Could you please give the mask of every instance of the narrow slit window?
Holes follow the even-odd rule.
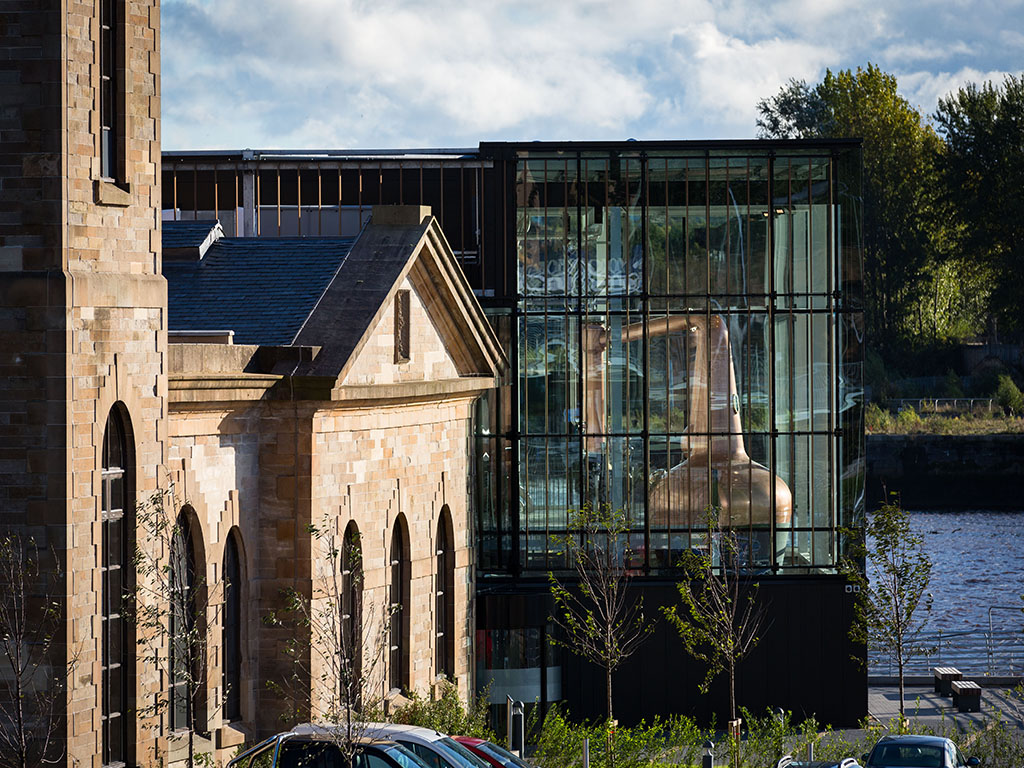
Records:
[[[395,300],[395,363],[409,362],[410,358],[410,290],[400,290],[396,293]]]
[[[101,176],[106,179],[117,179],[118,175],[117,149],[119,141],[117,125],[119,110],[117,76],[117,62],[119,21],[117,11],[118,0],[100,0],[100,84],[99,99]]]

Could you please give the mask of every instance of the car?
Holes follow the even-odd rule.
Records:
[[[369,737],[394,741],[412,751],[431,768],[491,768],[490,764],[450,737],[431,729],[408,725],[385,723],[368,723],[361,726],[364,734]]]
[[[508,750],[492,742],[480,738],[461,736],[452,736],[453,739],[490,764],[494,768],[532,768],[531,765]]]
[[[310,726],[306,725],[268,738],[238,755],[227,764],[227,768],[429,768],[413,752],[394,742],[376,739],[369,739],[362,736],[357,738],[357,749],[353,763],[349,767],[334,737],[334,729],[324,726]]]
[[[982,761],[976,757],[965,758],[954,742],[944,737],[921,735],[885,736],[878,740],[869,754],[863,756],[866,768],[961,768],[978,766]]]

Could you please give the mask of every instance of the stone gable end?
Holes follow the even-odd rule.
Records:
[[[341,384],[352,385],[389,384],[418,381],[439,381],[459,378],[459,373],[439,331],[429,316],[427,308],[407,277],[402,282],[398,290],[410,290],[410,357],[408,362],[395,363],[395,320],[394,299],[386,307]]]

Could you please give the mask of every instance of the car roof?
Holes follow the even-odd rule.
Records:
[[[488,741],[482,738],[465,736],[452,736],[452,738],[461,743],[470,745],[474,746],[485,743]]]
[[[881,737],[875,745],[893,743],[899,743],[913,745],[920,745],[943,746],[951,741],[944,737],[929,735],[916,735],[889,735]]]
[[[382,735],[388,738],[399,736],[414,739],[419,739],[429,743],[445,738],[445,735],[435,730],[423,727],[403,724],[383,723],[367,723],[361,725],[362,732],[368,734]]]
[[[391,741],[390,734],[400,734],[419,737],[431,741],[437,740],[445,736],[431,729],[411,725],[382,723],[360,723],[354,727],[358,740],[370,742]],[[344,733],[345,726],[341,724],[319,723],[304,723],[293,728],[290,733],[296,736],[330,737],[333,733]]]

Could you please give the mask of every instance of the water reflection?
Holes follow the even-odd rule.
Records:
[[[965,511],[961,512],[940,512],[916,511],[911,513],[911,526],[914,531],[924,536],[926,550],[933,562],[930,590],[935,597],[929,629],[957,630],[988,629],[989,607],[997,605],[1024,608],[1024,516],[1024,512]],[[1008,610],[996,610],[991,613],[994,630],[1020,630],[1024,623],[1024,613]]]

